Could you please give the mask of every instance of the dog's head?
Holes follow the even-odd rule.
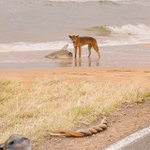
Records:
[[[77,43],[79,36],[80,35],[69,35],[69,37],[72,41],[74,45]]]

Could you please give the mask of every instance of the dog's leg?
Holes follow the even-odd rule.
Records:
[[[81,58],[81,45],[79,48],[79,58]]]
[[[98,55],[98,58],[100,58],[100,54],[99,50],[97,51],[96,51]]]
[[[82,65],[82,59],[79,59],[79,67],[83,66]]]
[[[75,59],[77,56],[77,46],[74,47],[75,51]]]
[[[77,58],[75,58],[75,67],[77,67]]]
[[[89,53],[88,57],[90,57],[91,53],[91,48],[92,48],[91,44],[88,44],[88,47]]]

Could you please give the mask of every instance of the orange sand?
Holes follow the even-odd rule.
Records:
[[[19,81],[27,83],[31,83],[32,82],[36,79],[44,79],[42,78],[56,79],[63,80],[71,82],[93,81],[108,82],[118,83],[127,82],[137,82],[144,86],[150,87],[150,68],[141,68],[135,69],[137,68],[121,69],[110,69],[92,68],[60,68],[55,69],[50,69],[30,70],[25,70],[5,71],[0,71],[0,81],[8,81],[6,80],[13,81]]]

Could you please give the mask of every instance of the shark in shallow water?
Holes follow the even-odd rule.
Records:
[[[68,50],[68,44],[66,44],[61,50],[54,52],[51,53],[45,56],[46,58],[55,59],[68,58],[72,58],[73,55],[71,51],[70,53]]]

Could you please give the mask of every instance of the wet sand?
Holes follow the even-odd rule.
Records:
[[[71,67],[84,67],[88,68],[88,67],[109,68],[131,68],[146,67],[146,68],[150,67],[150,60],[149,62],[150,54],[150,45],[148,44],[143,44],[145,45],[139,44],[141,45],[134,45],[118,46],[104,47],[100,47],[101,58],[98,61],[97,56],[93,49],[91,59],[88,59],[87,54],[88,56],[88,52],[87,48],[84,48],[82,52],[82,58],[81,60],[72,58],[73,59],[51,59],[45,58],[46,55],[52,52],[53,51],[36,51],[16,52],[5,52],[0,54],[0,70],[6,70],[27,69],[48,69],[52,68]],[[69,49],[69,51],[74,52],[73,49]]]
[[[101,59],[98,61],[97,56],[93,51],[91,59],[87,59],[87,50],[83,50],[82,60],[76,59],[78,60],[72,59],[68,59],[56,60],[58,59],[51,60],[43,57],[50,52],[49,51],[23,52],[17,52],[1,53],[0,58],[0,80],[21,81],[29,83],[39,78],[40,79],[47,78],[52,79],[56,79],[74,82],[87,81],[101,81],[118,83],[127,82],[139,82],[141,85],[148,86],[150,85],[150,63],[149,59],[150,53],[149,48],[150,50],[150,44],[141,44],[141,45],[106,47],[101,48]],[[1,62],[7,58],[12,61],[16,60],[17,61],[21,60],[26,62],[13,62],[15,63]],[[74,50],[69,50],[72,51]]]

